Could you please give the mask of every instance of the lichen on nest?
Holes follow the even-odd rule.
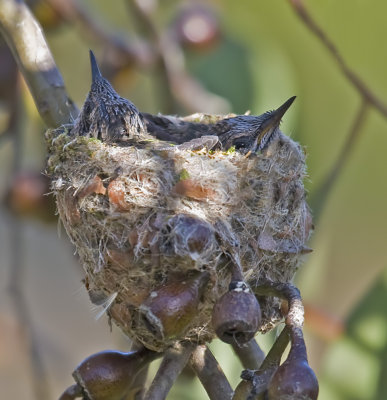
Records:
[[[133,115],[128,120],[115,118],[114,138],[109,138],[109,123],[94,124],[94,131],[81,132],[79,127],[90,128],[84,114],[90,111],[90,103],[74,124],[47,131],[46,137],[49,151],[47,173],[51,178],[60,217],[85,269],[85,285],[94,304],[105,305],[108,315],[127,335],[141,342],[150,349],[161,351],[178,340],[189,340],[201,343],[209,341],[215,336],[211,321],[211,314],[215,303],[227,290],[235,266],[241,270],[244,279],[252,288],[263,281],[289,282],[297,269],[301,255],[309,250],[305,246],[311,227],[311,219],[304,193],[305,161],[303,152],[299,145],[280,132],[278,128],[263,147],[238,133],[232,141],[224,127],[238,122],[237,117],[196,115],[183,118],[159,116],[138,113],[139,127],[127,129],[127,138],[119,141],[117,123],[133,125]],[[282,318],[278,300],[263,297],[260,301],[262,312],[261,332],[269,330]],[[187,132],[195,132],[191,141],[187,139]],[[96,125],[107,134],[96,132]],[[159,140],[167,135],[168,141]]]

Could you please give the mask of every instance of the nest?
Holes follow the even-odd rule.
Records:
[[[129,143],[112,143],[85,136],[73,136],[73,125],[47,131],[46,135],[49,151],[47,173],[51,178],[61,220],[76,249],[85,271],[85,284],[92,302],[103,306],[109,316],[128,336],[141,342],[151,350],[162,351],[176,341],[187,340],[203,343],[211,340],[215,335],[211,323],[211,313],[218,298],[226,292],[231,279],[230,264],[237,264],[249,286],[254,287],[265,281],[290,282],[297,268],[302,254],[309,251],[305,246],[311,227],[311,217],[306,203],[303,182],[305,175],[305,156],[299,145],[280,132],[263,151],[243,154],[233,148],[209,150],[205,147],[193,150],[174,146],[163,147],[158,140],[148,140],[140,145]],[[151,299],[170,295],[168,289],[173,294],[192,293],[184,312],[172,321],[179,329],[156,328],[160,322]],[[279,299],[261,298],[260,302],[262,313],[261,333],[272,329],[282,317]],[[214,122],[214,117],[202,115],[199,122],[210,127]],[[184,119],[195,122],[199,117],[195,115]],[[226,117],[216,117],[216,122]]]

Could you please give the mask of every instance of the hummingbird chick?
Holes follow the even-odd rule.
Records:
[[[293,96],[277,109],[272,111],[265,112],[259,116],[242,115],[221,120],[215,124],[214,128],[221,144],[222,148],[227,149],[234,146],[237,151],[245,154],[251,152],[258,152],[266,148],[279,132],[279,126],[283,116],[297,96]]]
[[[90,49],[90,59],[92,75],[92,81],[91,88],[81,111],[74,124],[73,135],[86,136],[94,137],[107,142],[124,141],[137,138],[144,133],[143,118],[133,103],[126,99],[119,96],[112,86],[101,74],[94,55]]]
[[[258,152],[267,147],[280,131],[279,127],[281,119],[296,98],[297,97],[293,96],[277,109],[258,116],[242,115],[222,119],[215,123],[206,124],[204,123],[195,123],[187,121],[170,116],[154,115],[142,113],[147,130],[152,135],[161,140],[172,142],[180,145],[202,137],[214,136],[218,138],[216,146],[221,149],[226,150],[234,146],[236,150],[244,154],[251,152]]]

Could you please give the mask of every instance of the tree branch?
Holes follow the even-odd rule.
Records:
[[[179,344],[167,350],[154,379],[149,389],[144,398],[144,400],[164,400],[178,377],[187,363],[191,354],[194,349],[195,345],[187,342]]]
[[[292,326],[302,328],[304,321],[304,309],[301,298],[299,289],[289,283],[285,283],[273,282],[269,281],[254,288],[255,294],[259,296],[268,296],[277,297],[286,300],[288,303],[288,312],[286,318],[286,324]]]
[[[67,21],[73,24],[78,21],[81,29],[94,40],[102,44],[120,58],[124,62],[129,65],[134,64],[142,68],[148,67],[154,63],[154,52],[150,45],[144,40],[137,38],[124,37],[121,34],[111,33],[104,28],[96,13],[91,14],[89,9],[78,1],[72,0],[45,0]]]
[[[185,66],[185,58],[182,50],[172,32],[168,31],[160,33],[151,16],[143,6],[139,0],[128,0],[128,4],[130,8],[135,14],[138,21],[150,35],[156,51],[156,64],[160,76],[161,92],[167,95],[167,108],[166,112],[173,112],[174,103],[183,104],[186,109],[191,112],[204,111],[211,113],[224,113],[229,111],[230,107],[229,102],[220,96],[210,92],[204,88],[200,82],[187,73]],[[164,105],[166,101],[163,97]]]
[[[289,342],[289,327],[285,326],[281,333],[276,340],[259,369],[254,371],[249,369],[242,372],[241,377],[243,380],[237,386],[232,400],[246,400],[255,399],[265,391],[269,382],[279,365],[283,354]]]
[[[359,137],[359,135],[366,119],[369,108],[369,104],[367,101],[363,100],[358,111],[357,112],[352,123],[341,151],[332,167],[319,187],[314,191],[310,201],[314,212],[315,224],[318,219],[334,186],[336,181],[351,155]]]
[[[250,369],[254,370],[259,369],[260,366],[265,357],[264,353],[254,338],[248,342],[240,345],[234,342],[232,345],[234,351],[240,360],[242,364],[245,369]]]
[[[209,396],[211,400],[223,400],[232,399],[233,391],[227,379],[218,363],[208,347],[204,345],[201,345],[196,347],[196,348],[192,354],[190,361],[190,366],[195,372]]]
[[[43,34],[42,29],[24,2],[20,0],[0,0],[0,30],[13,54],[18,65],[28,85],[40,114],[47,126],[53,127],[72,122],[76,117],[78,113],[78,109],[69,98],[65,89],[63,79],[56,66]]]
[[[19,217],[10,215],[8,221],[8,227],[10,246],[10,255],[9,275],[8,290],[20,328],[23,332],[26,338],[27,345],[25,350],[29,359],[29,367],[32,383],[33,391],[33,395],[36,400],[47,400],[51,398],[48,386],[48,380],[42,357],[39,350],[38,338],[31,315],[29,305],[23,290],[25,270],[24,255],[25,244],[23,232],[23,225],[22,221]],[[17,175],[20,170],[23,155],[22,152],[22,134],[20,120],[16,120],[12,137],[13,141],[12,171],[11,180]],[[19,107],[19,103],[15,106]]]
[[[370,103],[375,108],[385,117],[387,117],[387,105],[377,97],[367,85],[346,63],[333,42],[330,39],[319,25],[315,21],[303,5],[303,0],[288,0],[292,8],[307,27],[320,41],[332,56],[346,78],[359,93],[363,99]]]

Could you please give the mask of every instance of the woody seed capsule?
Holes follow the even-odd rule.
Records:
[[[140,308],[140,312],[142,316],[142,321],[147,329],[158,339],[162,339],[173,338],[183,333],[197,313],[200,300],[209,278],[209,273],[204,272],[182,281],[182,280],[170,283],[152,292],[148,298]]]
[[[159,353],[153,352],[144,348],[142,350],[126,353],[115,351],[104,351],[94,354],[82,361],[80,365],[73,371],[73,376],[78,385],[82,388],[82,392],[91,400],[120,400],[126,396],[137,373],[150,362],[159,357]]]
[[[261,317],[261,312],[259,304],[255,296],[243,281],[234,281],[230,283],[229,291],[222,296],[216,303],[213,309],[212,318],[212,325],[218,337],[223,341],[227,343],[231,343],[242,344],[247,342],[253,338],[259,328]]]

